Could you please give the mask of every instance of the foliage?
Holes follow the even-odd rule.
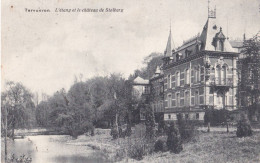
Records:
[[[144,58],[143,62],[145,66],[146,67],[144,67],[140,69],[135,70],[134,74],[129,76],[129,80],[136,78],[138,76],[142,77],[143,78],[148,79],[152,77],[157,67],[157,66],[161,66],[162,62],[163,54],[161,53],[154,53],[156,52],[152,53],[146,57]]]
[[[158,126],[158,134],[162,134],[166,132],[165,131],[166,126],[165,122],[163,118],[163,116],[162,114],[162,118],[159,119]]]
[[[184,120],[182,114],[178,114],[177,117],[178,123],[178,127],[180,134],[182,140],[188,141],[194,136],[194,132],[195,132],[194,126],[191,121],[188,121]]]
[[[250,123],[246,115],[244,114],[241,115],[241,120],[238,122],[237,129],[236,133],[237,137],[243,137],[252,136],[252,131]]]
[[[157,152],[161,151],[162,152],[168,151],[167,150],[166,140],[162,139],[157,139],[159,140],[156,140],[154,147],[154,151]]]
[[[258,104],[254,103],[254,104],[247,107],[248,113],[248,117],[250,121],[254,121],[256,119],[254,118],[260,119],[259,115],[260,117],[260,104]]]
[[[131,107],[129,107],[131,103],[129,93],[131,93],[128,89],[128,85],[124,78],[119,74],[111,74],[110,76],[102,77],[95,77],[88,80],[84,82],[81,80],[75,80],[75,82],[67,92],[63,89],[54,93],[51,97],[44,101],[39,104],[36,109],[36,117],[38,125],[44,127],[53,127],[64,132],[64,131],[75,137],[79,134],[92,131],[94,127],[110,128],[111,126],[115,125],[116,113],[118,116],[118,121],[119,127],[121,123],[126,122],[130,123],[132,121],[127,119],[127,117],[131,117]]]
[[[260,63],[259,65],[260,59],[260,41],[259,36],[256,36],[252,38],[244,41],[243,45],[243,49],[242,51],[243,55],[244,56],[239,59],[238,70],[239,77],[240,77],[238,85],[239,90],[241,93],[239,98],[241,98],[241,102],[242,106],[246,106],[255,104],[259,103],[260,89],[260,82],[259,84],[260,78]]]
[[[155,124],[155,120],[154,113],[151,107],[149,106],[151,105],[147,105],[145,106],[146,110],[146,118],[145,122],[146,128],[146,136],[145,134],[146,138],[147,138],[151,140],[156,136]]]
[[[111,135],[113,139],[115,139],[119,138],[119,132],[116,127],[115,127],[111,128],[110,136]]]
[[[9,158],[7,162],[10,163],[31,163],[32,162],[32,158],[28,157],[24,155],[19,156],[21,157],[16,157],[13,153],[10,159]]]
[[[167,136],[168,136],[167,138],[167,142],[166,142],[168,149],[169,150],[174,153],[180,153],[183,149],[181,139],[178,128],[177,128],[175,123],[173,121],[170,125],[169,130]]]
[[[204,123],[206,123],[206,125],[209,121],[210,123],[210,124],[214,126],[222,124],[226,122],[226,120],[230,120],[232,119],[228,110],[223,109],[219,110],[211,109],[207,109],[204,116]]]
[[[127,148],[127,152],[129,157],[137,160],[142,160],[145,155],[150,154],[154,151],[154,148],[153,143],[149,142],[148,142],[144,139],[140,138],[142,139],[136,140],[130,144],[129,144]]]
[[[33,96],[31,92],[25,87],[20,83],[16,83],[11,81],[7,81],[9,82],[6,82],[6,89],[1,95],[1,109],[2,123],[1,123],[3,128],[4,125],[5,117],[7,117],[7,121],[8,129],[12,131],[11,135],[13,138],[14,134],[14,129],[19,128],[28,128],[34,126],[35,119],[35,108],[34,104],[32,100]]]

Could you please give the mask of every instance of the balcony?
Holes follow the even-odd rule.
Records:
[[[223,79],[219,78],[212,78],[210,82],[211,85],[214,86],[226,86],[230,87],[233,86],[233,79],[231,78],[227,78]]]

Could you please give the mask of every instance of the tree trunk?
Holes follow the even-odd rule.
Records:
[[[14,140],[14,130],[15,126],[13,121],[12,128],[12,140]]]
[[[210,132],[210,123],[209,121],[207,126],[208,126],[207,132]]]
[[[229,131],[229,126],[228,122],[226,122],[227,130],[227,134]]]
[[[7,163],[7,133],[8,129],[7,124],[7,111],[5,107],[5,162]]]

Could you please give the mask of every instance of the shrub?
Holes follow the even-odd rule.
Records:
[[[178,114],[177,118],[178,122],[178,127],[180,134],[182,140],[188,141],[194,136],[195,128],[194,130],[194,125],[189,121],[184,120],[181,114]]]
[[[125,132],[126,132],[125,135],[129,137],[130,135],[131,137],[132,132],[131,125],[129,124],[127,124],[127,128]]]
[[[167,135],[168,137],[167,136],[167,141],[166,143],[169,150],[174,153],[180,153],[183,149],[181,139],[178,128],[176,126],[174,122],[173,121],[170,125],[169,130]]]
[[[136,143],[138,144],[133,144],[129,150],[128,151],[129,157],[137,160],[142,160],[144,155],[146,154],[145,151],[145,149],[144,144]]]
[[[218,126],[216,125],[224,124],[226,123],[226,119],[230,119],[231,118],[228,110],[222,109],[221,110],[207,109],[205,112],[204,118],[204,122],[205,124],[209,123],[213,126]]]
[[[115,127],[111,128],[110,136],[111,135],[113,139],[117,139],[119,136],[119,132],[118,132],[116,127]]]
[[[140,139],[142,140],[132,142],[127,148],[127,152],[129,157],[137,160],[142,160],[145,155],[150,154],[154,151],[153,143],[151,143],[145,140],[146,139]]]
[[[19,157],[16,157],[13,153],[11,157],[12,158],[9,158],[7,162],[10,163],[31,163],[32,162],[32,158],[28,157],[24,155],[23,155]]]
[[[155,117],[151,107],[149,106],[151,105],[147,105],[146,108],[146,119],[145,123],[146,127],[146,138],[150,139],[151,140],[156,136],[155,121]]]
[[[159,123],[158,124],[158,132],[159,134],[163,134],[165,131],[165,123],[163,119],[160,119]]]
[[[162,152],[168,151],[167,150],[166,141],[161,139],[158,139],[155,143],[154,147],[154,151],[157,152],[161,151]]]
[[[244,114],[241,115],[241,119],[238,123],[237,129],[236,133],[237,137],[243,137],[252,136],[252,131],[250,123],[246,115]]]

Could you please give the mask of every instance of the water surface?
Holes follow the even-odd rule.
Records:
[[[108,162],[106,158],[101,152],[93,150],[87,146],[78,145],[74,145],[70,143],[66,143],[70,140],[72,140],[72,136],[62,135],[40,135],[36,136],[28,136],[23,139],[16,139],[8,143],[8,155],[13,152],[17,156],[24,154],[32,158],[32,162],[35,163],[84,163],[101,162],[99,163]]]

